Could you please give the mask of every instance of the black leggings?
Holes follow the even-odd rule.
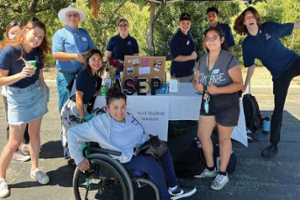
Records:
[[[275,105],[272,116],[271,125],[270,143],[274,145],[277,145],[280,140],[280,134],[282,123],[284,106],[287,94],[290,84],[291,80],[295,77],[300,75],[300,59],[299,59],[295,61],[294,62],[290,68],[283,73],[280,77],[273,81],[274,106]]]

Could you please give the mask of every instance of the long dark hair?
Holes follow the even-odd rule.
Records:
[[[11,41],[9,38],[9,32],[11,29],[12,28],[16,26],[19,26],[21,30],[21,23],[17,21],[14,20],[12,21],[7,25],[5,33],[6,39],[1,45],[0,43],[0,50],[2,50],[5,46],[5,44],[9,42],[10,41]]]
[[[127,96],[122,92],[121,91],[109,90],[106,95],[106,105],[109,106],[113,101],[121,99],[124,99],[127,104]]]
[[[211,27],[207,29],[206,29],[204,33],[204,37],[206,37],[208,32],[213,31],[215,31],[218,35],[220,38],[220,39],[224,38],[224,40],[222,44],[221,45],[221,49],[228,51],[226,43],[224,36],[224,34],[219,28],[215,27]],[[209,52],[209,50],[206,46],[205,44],[205,48],[206,52]]]
[[[243,11],[237,18],[235,21],[234,25],[234,29],[237,33],[241,35],[245,35],[249,34],[247,27],[244,24],[246,12],[250,11],[254,16],[256,20],[257,25],[259,25],[259,27],[262,23],[262,21],[259,14],[255,8],[253,7],[249,7]]]
[[[98,54],[101,58],[101,59],[103,62],[103,57],[101,52],[99,51],[101,50],[95,49],[90,49],[90,51],[89,49],[85,58],[85,62],[83,68],[85,70],[89,73],[90,76],[92,76],[92,70],[89,64],[89,60],[93,55]],[[104,71],[104,66],[102,62],[102,65],[100,68],[96,73],[99,77],[100,76],[102,75]]]
[[[21,45],[24,41],[25,37],[24,37],[26,32],[37,27],[41,28],[44,32],[44,36],[43,40],[39,46],[37,48],[42,55],[41,58],[40,57],[42,64],[44,61],[47,53],[48,54],[50,51],[50,49],[48,45],[47,38],[47,33],[45,24],[38,19],[34,17],[26,24],[26,25],[22,30],[15,38],[11,40],[7,40],[3,45],[3,49],[6,46],[11,46],[13,47]],[[22,53],[23,55],[23,52]]]

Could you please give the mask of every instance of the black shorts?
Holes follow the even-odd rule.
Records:
[[[215,116],[215,119],[218,125],[229,127],[233,126],[237,126],[238,122],[240,109],[239,104],[239,96],[237,92],[236,93],[230,94],[210,95],[209,106],[209,112],[207,113],[205,112],[204,107],[204,102],[203,98],[202,101],[200,111],[200,115],[205,116]]]

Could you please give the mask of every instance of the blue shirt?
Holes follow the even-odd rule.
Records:
[[[125,54],[126,55],[131,55],[138,54],[139,52],[139,47],[137,42],[135,38],[134,38],[129,35],[125,38],[123,39],[119,34],[117,35],[112,37],[109,41],[106,48],[107,51],[111,51],[112,53],[112,58],[115,60],[120,60],[124,61]]]
[[[285,71],[291,66],[294,61],[300,59],[299,55],[292,50],[287,49],[283,44],[280,39],[281,38],[291,34],[295,24],[291,23],[281,24],[273,22],[268,22],[259,27],[258,32],[256,36],[248,35],[245,39],[242,45],[243,51],[243,55],[244,63],[245,67],[249,67],[255,64],[255,59],[259,59],[267,69],[271,72],[273,81],[276,79]]]
[[[173,59],[179,56],[180,55],[184,56],[188,56],[192,54],[193,51],[195,51],[195,45],[193,37],[190,31],[189,30],[187,35],[186,35],[179,29],[175,35],[173,37],[170,43],[170,49]],[[180,62],[172,60],[171,67],[171,76],[182,77],[184,77],[189,76],[193,74],[193,69],[195,64],[195,60],[191,60],[183,62]]]
[[[95,75],[96,76],[92,76],[85,70],[81,70],[78,75],[76,79],[76,90],[84,93],[83,98],[83,103],[86,104],[90,102],[90,101],[96,93],[100,88],[102,80],[99,76]]]
[[[234,39],[231,29],[229,25],[225,23],[222,23],[218,22],[217,26],[215,27],[219,29],[223,32],[226,44],[227,47],[231,47],[235,45]]]
[[[43,67],[43,63],[41,61],[41,57],[42,55],[37,48],[33,49],[28,55],[24,50],[22,55],[22,48],[20,44],[19,46],[11,47],[12,46],[7,46],[1,51],[0,58],[0,70],[9,70],[9,72],[8,76],[10,76],[18,73],[22,71],[23,67],[25,67],[25,62],[21,59],[21,55],[26,60],[36,60],[37,69],[36,70],[34,75],[33,76],[24,78],[13,84],[9,85],[10,87],[14,87],[25,88],[35,83],[39,78],[40,71]]]
[[[52,53],[54,54],[59,52],[72,53],[79,54],[77,53],[82,53],[90,49],[95,47],[95,46],[91,38],[88,33],[85,29],[78,28],[74,30],[68,26],[66,26],[66,27],[59,30],[54,34],[52,44]],[[68,61],[61,61],[57,60],[56,63],[57,69],[60,71],[75,73],[82,69],[82,63],[79,62],[74,60]]]

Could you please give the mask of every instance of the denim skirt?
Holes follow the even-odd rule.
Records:
[[[48,112],[47,105],[47,95],[44,91],[41,85],[40,81],[36,81],[35,83],[25,88],[12,87],[8,87],[8,95],[7,99],[8,105],[8,123],[11,125],[19,125],[23,123],[27,123],[40,118]]]

